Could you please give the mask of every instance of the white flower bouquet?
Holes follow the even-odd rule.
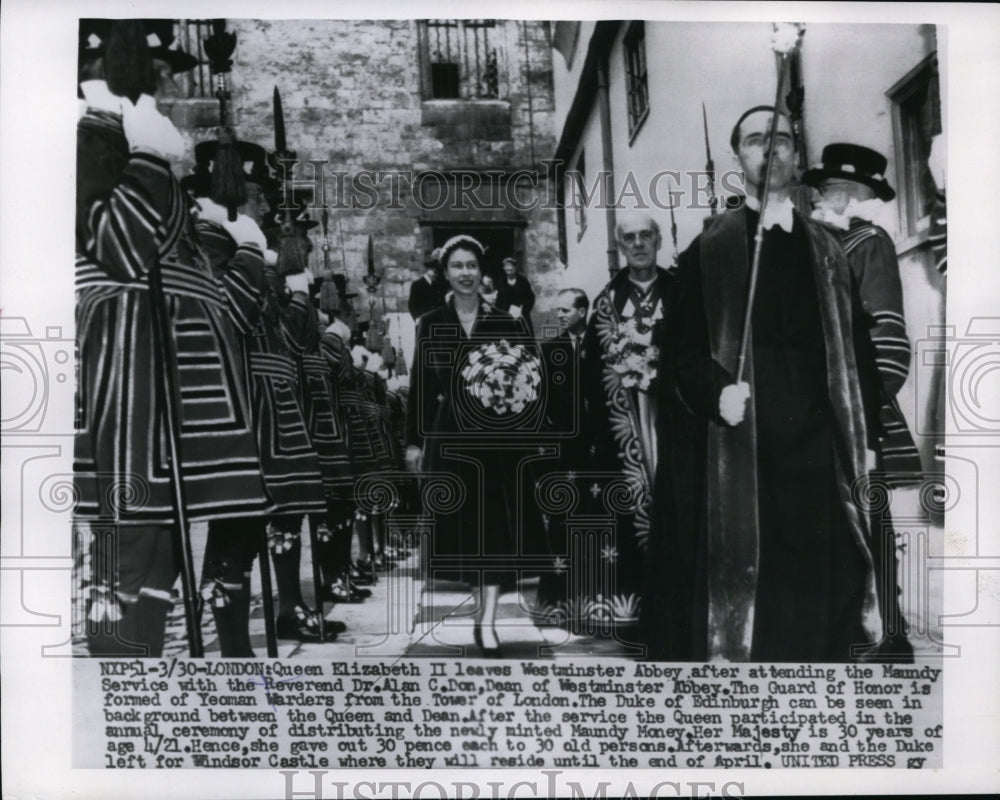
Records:
[[[467,363],[460,373],[465,383],[465,390],[485,408],[499,415],[518,414],[538,399],[541,382],[541,365],[539,360],[532,352],[521,345],[511,344],[505,339],[495,343],[485,344],[470,353]]]
[[[607,350],[607,363],[619,377],[623,386],[630,388],[636,387],[641,391],[648,391],[657,374],[659,355],[658,347],[652,344],[653,329],[651,325],[639,323],[634,319],[629,319],[617,326],[609,340]]]

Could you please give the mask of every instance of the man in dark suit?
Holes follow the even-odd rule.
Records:
[[[431,258],[424,261],[424,274],[411,284],[408,306],[409,313],[414,320],[418,319],[421,315],[442,305],[444,301],[445,287],[438,274],[439,268],[436,259]]]
[[[546,387],[548,394],[546,406],[550,428],[555,430],[558,422],[552,417],[556,415],[579,422],[583,417],[583,399],[576,378],[579,374],[578,366],[581,358],[589,304],[589,299],[583,290],[574,288],[561,290],[557,298],[556,311],[561,330],[558,335],[541,343],[546,366],[569,363],[575,366],[569,372],[573,380],[554,380],[555,375],[562,374],[556,370],[546,369]],[[574,450],[574,442],[567,441],[562,449],[565,457],[569,450]],[[571,417],[567,417],[571,408],[575,410]],[[564,463],[570,463],[564,457]]]

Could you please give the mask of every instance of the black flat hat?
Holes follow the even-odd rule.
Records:
[[[312,218],[308,211],[312,198],[312,190],[302,191],[287,185],[282,193],[279,180],[277,191],[268,194],[267,199],[271,210],[265,216],[261,226],[263,229],[279,227],[288,219],[300,230],[310,230],[319,226],[319,221]],[[281,206],[285,201],[288,197],[290,209],[282,209]]]
[[[895,198],[895,192],[885,179],[887,163],[886,157],[874,150],[859,145],[844,143],[835,143],[825,146],[822,153],[822,164],[805,172],[802,177],[803,182],[810,186],[818,187],[821,182],[829,178],[838,178],[857,182],[869,186],[879,199],[887,202]]]
[[[173,74],[188,71],[200,62],[197,58],[187,53],[175,45],[174,22],[169,19],[147,19],[141,21],[147,37],[148,52],[151,58],[162,60],[169,65]],[[105,55],[106,46],[114,20],[97,18],[85,18],[80,20],[79,31],[79,60],[81,64]]]
[[[82,64],[105,55],[107,41],[109,37],[112,20],[106,19],[82,18],[79,24],[79,63]]]
[[[181,182],[183,187],[197,196],[209,196],[211,192],[211,175],[219,145],[217,139],[198,143],[195,147],[195,168],[193,173],[185,177]],[[265,193],[275,193],[280,185],[278,181],[271,177],[266,165],[266,150],[255,143],[239,140],[237,145],[244,169],[244,177],[247,182],[258,184]]]
[[[164,60],[170,67],[173,74],[188,71],[199,63],[198,59],[182,50],[175,44],[174,23],[171,19],[146,19],[144,23],[147,33],[147,41],[151,58]]]
[[[290,218],[290,222],[300,229],[310,230],[321,224],[316,220],[312,219],[307,209],[303,207],[285,210],[280,209],[278,205],[281,201],[280,197],[267,198],[272,210],[265,216],[261,225],[262,229],[279,227],[285,223],[286,218]]]

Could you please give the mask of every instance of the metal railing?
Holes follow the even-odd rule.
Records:
[[[176,40],[184,51],[198,58],[200,63],[189,71],[177,76],[177,82],[187,98],[210,98],[214,96],[211,73],[207,57],[204,51],[203,40],[211,34],[212,19],[180,19],[175,22],[175,32]]]
[[[426,83],[425,95],[430,99],[495,99],[500,97],[501,82],[500,69],[501,54],[499,44],[500,29],[496,20],[423,20],[422,26]]]

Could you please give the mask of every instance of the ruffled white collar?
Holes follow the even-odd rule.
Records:
[[[851,219],[860,219],[880,226],[885,228],[885,203],[877,198],[861,201],[852,198],[841,215],[824,206],[820,205],[812,212],[812,218],[832,225],[842,230],[849,230]]]
[[[206,221],[221,225],[228,221],[228,209],[207,197],[203,197],[196,200],[199,210],[199,216]]]
[[[80,87],[88,107],[95,110],[122,115],[122,98],[111,93],[105,80],[96,79],[82,82]]]

